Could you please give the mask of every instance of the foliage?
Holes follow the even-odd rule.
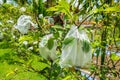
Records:
[[[90,52],[90,45],[88,41],[84,40],[82,41],[83,45],[83,48],[82,46],[83,51],[87,53],[89,50]]]
[[[66,44],[72,43],[70,42],[74,40],[74,37],[68,37],[70,38],[66,38],[63,43],[63,44],[68,45]]]
[[[25,0],[14,0],[17,2],[18,6],[13,6],[12,4],[8,4],[4,2],[4,4],[0,5],[0,31],[4,37],[0,39],[0,79],[3,80],[58,80],[67,80],[71,79],[76,80],[82,80],[89,79],[91,75],[96,78],[97,77],[101,79],[101,80],[106,79],[119,79],[120,77],[120,71],[119,73],[120,68],[119,66],[120,56],[115,54],[120,51],[120,17],[120,4],[119,0],[117,0],[118,2],[113,1],[115,0],[97,0],[99,1],[93,0],[70,0],[70,2],[67,2],[67,0],[53,0],[50,4],[50,8],[46,7],[46,3],[48,6],[49,4],[47,1],[51,1],[52,0],[48,0],[44,3],[43,0],[34,0],[30,3]],[[66,45],[70,43],[74,40],[74,37],[72,37],[64,39],[71,25],[76,25],[80,27],[77,28],[82,28],[81,25],[85,24],[83,22],[91,22],[92,26],[83,28],[85,30],[89,36],[89,38],[92,38],[90,43],[91,43],[93,49],[93,57],[95,61],[96,62],[92,61],[91,67],[87,69],[85,69],[92,73],[88,76],[81,73],[83,72],[79,70],[78,66],[70,68],[61,68],[59,64],[59,61],[62,49],[62,45],[64,44]],[[39,50],[38,44],[45,35],[49,34],[52,33],[54,37],[49,40],[47,45],[48,49],[52,49],[53,45],[53,40],[57,40],[57,46],[56,53],[57,57],[54,61],[49,59],[45,59],[40,55]],[[13,27],[17,22],[17,20],[22,14],[31,16],[33,22],[38,24],[38,28],[36,29],[30,29],[28,33],[24,35],[22,34],[17,30]],[[55,23],[54,25],[49,23],[49,18],[53,18],[53,16],[57,16],[58,15],[52,13],[63,13],[65,14],[63,20],[67,22],[63,24],[66,26],[57,25]],[[90,48],[90,46],[87,41],[83,40],[83,51],[88,52]],[[23,7],[27,10],[21,11],[21,7]],[[44,16],[40,17],[40,14]],[[107,55],[107,51],[109,54],[111,55]],[[79,21],[79,19],[80,15],[81,17]],[[95,53],[96,55],[95,57],[94,55]],[[49,15],[50,17],[47,16]]]

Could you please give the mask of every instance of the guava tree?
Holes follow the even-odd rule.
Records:
[[[120,74],[120,69],[119,64],[120,58],[117,54],[120,50],[120,23],[119,25],[120,17],[119,15],[120,11],[120,5],[119,0],[90,0],[48,0],[44,2],[41,0],[32,0],[29,2],[26,0],[15,0],[18,5],[14,6],[10,4],[6,4],[6,0],[4,0],[4,4],[0,5],[0,60],[0,64],[6,66],[0,66],[0,79],[11,79],[15,80],[24,79],[28,80],[31,79],[35,80],[44,79],[52,80],[73,79],[77,80],[78,79],[89,79],[92,74],[93,78],[108,79],[114,78],[118,79]],[[91,54],[95,60],[90,63],[91,65],[87,70],[91,73],[88,75],[84,75],[80,69],[85,68],[83,67],[74,65],[73,62],[69,60],[68,63],[72,64],[72,68],[61,68],[59,63],[61,54],[62,53],[64,45],[69,45],[65,49],[72,45],[74,47],[70,50],[75,49],[74,44],[79,44],[82,42],[85,47],[78,46],[76,47],[81,49],[87,53]],[[70,38],[65,36],[70,35],[66,33],[75,33],[70,30],[72,25],[77,26],[75,32],[82,35],[84,32],[78,30],[84,30],[88,35],[91,44],[86,41],[80,41],[75,39],[75,35],[70,37]],[[92,44],[92,52],[87,52],[91,49],[90,45]],[[21,30],[25,31],[27,26],[27,32],[23,33]],[[25,27],[22,30],[21,27]],[[81,61],[77,61],[78,63]],[[73,54],[70,55],[74,56]],[[78,41],[78,43],[75,42]]]

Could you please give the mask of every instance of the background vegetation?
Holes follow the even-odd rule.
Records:
[[[45,0],[47,1],[39,0],[13,0],[13,2],[9,2],[8,0],[3,0],[3,4],[1,0],[0,7],[0,80],[88,80],[86,79],[91,80],[97,79],[104,80],[119,80],[120,78],[120,1],[118,0],[68,0],[70,1],[64,0]],[[86,72],[87,71],[91,73],[87,73],[81,70],[82,68],[79,69],[75,68],[75,66],[72,68],[61,68],[59,64],[59,60],[60,58],[63,41],[66,35],[70,28],[73,24],[85,30],[87,33],[90,39],[92,47],[92,50],[93,60],[90,67],[86,69],[83,68]],[[40,54],[38,45],[44,35],[52,33],[53,33],[54,37],[58,44],[57,49],[57,59],[54,61],[50,59],[44,59]],[[21,34],[18,30],[13,27],[17,22],[18,19],[22,14],[31,16],[32,20],[32,22],[36,23],[38,27],[37,29],[30,29],[27,34]],[[52,44],[49,44],[48,47],[51,48]],[[50,19],[54,19],[54,22],[51,20]],[[27,41],[27,43],[24,42]]]

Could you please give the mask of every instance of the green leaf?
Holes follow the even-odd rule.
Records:
[[[28,36],[26,35],[19,38],[19,44],[23,43],[23,41],[27,41],[32,42],[33,40],[32,36]]]
[[[55,11],[59,10],[55,7],[51,7],[46,10],[48,11]]]
[[[120,8],[116,7],[109,7],[104,9],[102,8],[98,8],[91,11],[90,13],[94,13],[105,12],[120,12]]]
[[[60,38],[59,37],[59,32],[56,32],[53,34],[56,39]]]
[[[46,69],[44,68],[49,67],[49,65],[45,63],[36,61],[34,61],[32,62],[32,66],[35,70],[39,70],[37,71],[41,70]]]
[[[107,8],[103,11],[111,12],[109,11],[114,12],[120,12],[120,9],[117,7],[108,7],[110,8]]]
[[[72,37],[68,37],[70,38],[66,38],[63,42],[63,44],[67,45],[68,44],[74,40],[76,38]]]
[[[47,11],[53,11],[62,12],[66,14],[69,18],[72,18],[72,14],[70,12],[70,6],[68,2],[64,0],[62,0],[57,3],[59,4],[53,7],[48,8]]]
[[[0,49],[0,56],[4,55],[5,53],[9,53],[13,51],[11,48],[6,48],[8,49]]]
[[[67,75],[69,76],[67,76],[62,80],[67,80],[71,79],[71,76]]]
[[[118,56],[114,53],[111,54],[111,59],[115,61],[119,60],[120,58],[120,56]]]
[[[83,51],[87,53],[88,52],[90,51],[90,44],[87,40],[83,40],[82,43],[83,47],[82,48]]]
[[[48,41],[47,46],[50,51],[53,47],[54,45],[54,39],[52,38],[51,37]]]

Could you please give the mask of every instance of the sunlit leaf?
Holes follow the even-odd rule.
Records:
[[[23,41],[28,41],[32,42],[33,40],[34,39],[30,36],[21,36],[19,39],[19,44],[23,43]]]
[[[56,11],[65,13],[69,18],[72,18],[72,16],[70,12],[70,6],[68,2],[64,0],[62,0],[57,3],[59,4],[55,6],[47,9],[47,11]]]
[[[67,76],[62,80],[67,80],[71,79],[71,76]]]
[[[111,58],[111,59],[115,61],[120,60],[120,56],[119,56],[114,53],[112,53]]]
[[[93,13],[106,12],[120,12],[120,8],[116,7],[109,7],[104,9],[102,8],[97,9],[99,8],[97,8],[91,11],[90,13],[92,14]]]
[[[110,11],[113,12],[120,12],[120,8],[116,7],[110,7],[108,8],[107,8],[103,11],[110,12]]]
[[[46,10],[48,11],[55,11],[59,10],[55,7],[51,7]]]

